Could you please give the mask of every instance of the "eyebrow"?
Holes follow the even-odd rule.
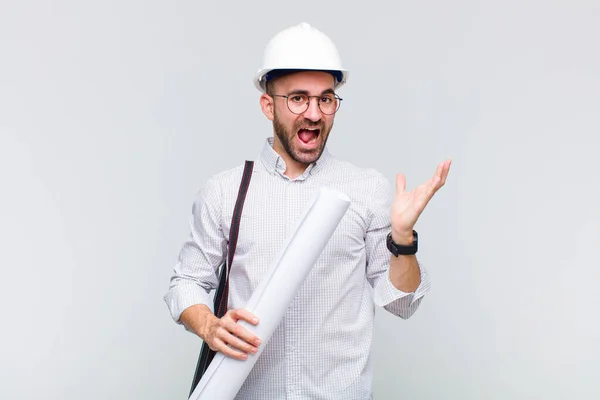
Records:
[[[298,89],[294,89],[288,93],[288,95],[297,94],[302,94],[308,96],[309,94],[310,93],[306,90]],[[320,95],[329,94],[335,94],[335,91],[331,88],[329,88],[322,91]]]

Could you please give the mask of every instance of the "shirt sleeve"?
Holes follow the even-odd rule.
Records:
[[[173,319],[180,324],[180,314],[189,307],[196,304],[205,304],[213,311],[212,297],[209,292],[218,286],[218,268],[224,262],[227,245],[221,226],[221,194],[220,187],[215,178],[211,178],[199,192],[193,204],[190,222],[190,232],[180,251],[170,282],[169,289],[164,298]]]
[[[374,290],[374,301],[377,306],[384,307],[388,312],[405,319],[413,315],[418,308],[423,297],[430,289],[430,283],[428,275],[423,265],[419,262],[421,281],[415,292],[403,292],[394,286],[389,277],[389,270],[391,254],[386,245],[386,238],[391,229],[390,220],[390,211],[394,193],[390,184],[385,177],[377,172],[377,178],[373,180],[376,184],[372,191],[373,197],[369,205],[371,216],[365,239],[367,263],[367,278]]]

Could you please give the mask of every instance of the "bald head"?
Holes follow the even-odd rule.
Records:
[[[331,73],[324,71],[293,71],[289,72],[285,72],[277,75],[266,82],[266,93],[270,95],[275,94],[279,94],[278,91],[281,86],[285,86],[285,83],[289,81],[292,77],[300,74],[305,75],[308,77],[313,76],[319,79],[324,79],[320,77],[325,74],[330,76],[334,87],[337,82],[336,77]]]

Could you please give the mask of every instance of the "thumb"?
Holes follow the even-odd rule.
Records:
[[[396,176],[396,194],[398,195],[402,194],[405,190],[406,186],[406,182],[405,177],[402,173],[397,173]]]

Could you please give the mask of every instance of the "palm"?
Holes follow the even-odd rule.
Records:
[[[412,233],[413,228],[424,209],[433,196],[445,183],[450,168],[451,160],[448,160],[438,165],[435,175],[426,182],[420,185],[411,191],[406,191],[406,181],[403,174],[397,174],[396,179],[396,192],[393,204],[391,210],[391,219],[392,231],[399,235]]]

